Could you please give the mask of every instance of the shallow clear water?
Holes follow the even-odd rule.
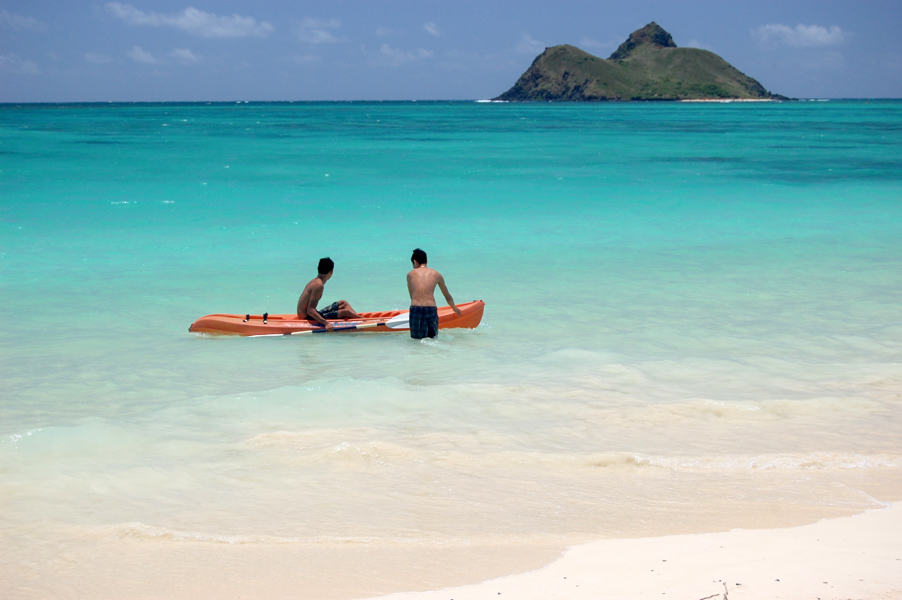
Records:
[[[134,544],[251,544],[262,552],[299,544],[440,545],[519,541],[560,544],[599,537],[785,524],[859,510],[901,496],[902,416],[902,101],[732,105],[634,104],[319,103],[315,104],[0,106],[0,328],[0,564],[0,576],[25,598],[49,590],[46,561],[85,544],[103,546],[110,556],[134,551]],[[198,337],[185,331],[193,319],[210,312],[291,313],[320,256],[330,255],[338,265],[323,300],[346,298],[358,311],[405,307],[410,250],[423,246],[458,301],[486,300],[485,319],[476,331],[446,331],[434,342],[417,343],[399,334],[260,339]],[[53,567],[63,577],[75,568],[64,562]]]

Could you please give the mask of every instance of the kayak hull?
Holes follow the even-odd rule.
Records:
[[[267,335],[284,335],[311,331],[324,332],[320,325],[312,321],[298,318],[296,314],[268,315],[264,323],[263,315],[211,314],[198,318],[189,328],[190,332],[218,335],[239,335],[244,336]],[[336,319],[330,321],[336,329],[335,334],[344,331],[377,332],[400,331],[409,331],[409,328],[392,328],[373,325],[387,321],[393,317],[407,312],[407,310],[391,310],[387,311],[360,312],[360,319]],[[462,315],[456,315],[450,306],[438,307],[439,329],[462,328],[476,328],[482,320],[485,304],[481,299],[457,305]]]

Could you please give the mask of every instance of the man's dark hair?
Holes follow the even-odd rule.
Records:
[[[427,264],[427,256],[426,252],[419,248],[413,250],[411,260],[423,265]]]
[[[319,259],[318,268],[318,272],[321,276],[329,273],[333,271],[334,267],[334,263],[331,258],[327,257]]]

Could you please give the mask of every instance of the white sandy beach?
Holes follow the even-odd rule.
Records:
[[[779,100],[771,98],[695,98],[691,99],[682,99],[678,102],[687,103],[757,103],[778,102]]]
[[[561,558],[536,571],[494,579],[477,584],[428,592],[391,594],[378,600],[482,600],[490,598],[550,600],[670,598],[707,600],[722,599],[852,599],[885,600],[902,598],[902,509],[898,504],[848,517],[824,520],[806,526],[765,530],[735,530],[727,532],[634,539],[603,540],[570,548]]]

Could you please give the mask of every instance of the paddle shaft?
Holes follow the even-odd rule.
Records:
[[[266,334],[260,334],[249,336],[250,337],[294,336],[299,335],[348,331],[378,327],[385,327],[389,329],[403,329],[409,327],[409,312],[404,312],[386,321],[381,321],[356,325],[348,325],[336,327],[329,329],[325,327],[300,331]]]
[[[382,326],[388,327],[387,322],[377,322],[375,323],[369,323],[358,325],[353,325],[334,327],[331,330],[325,327],[302,331],[290,332],[283,335],[299,335],[308,334],[327,333],[345,331],[364,329]]]
[[[404,312],[386,321],[380,321],[372,323],[366,323],[358,325],[348,325],[336,327],[329,329],[325,327],[301,331],[297,331],[278,334],[264,334],[252,337],[258,337],[279,335],[284,336],[292,336],[310,334],[328,333],[346,331],[350,331],[378,327],[385,327],[389,329],[401,329],[409,327],[409,312]]]

